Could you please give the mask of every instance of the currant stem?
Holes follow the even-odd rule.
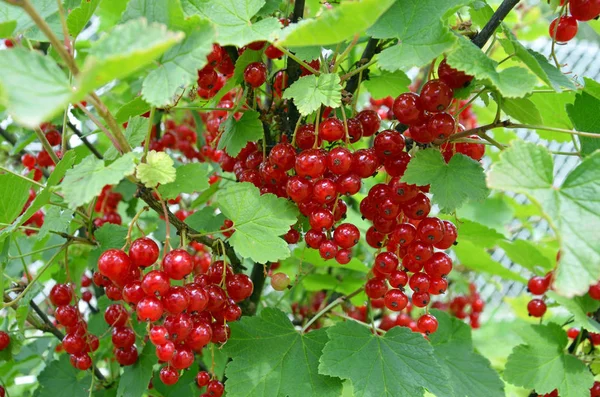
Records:
[[[362,287],[347,295],[339,297],[326,306],[312,317],[304,326],[302,329],[302,333],[306,332],[309,327],[314,323],[321,317],[335,307],[347,300],[348,300],[362,292],[364,288]]]
[[[320,72],[315,69],[311,66],[296,56],[288,50],[286,49],[282,46],[280,46],[275,43],[274,45],[281,51],[290,58],[303,67],[316,76],[320,76]]]
[[[34,128],[34,131],[36,135],[42,144],[42,145],[44,149],[49,155],[55,164],[58,164],[60,160],[54,151],[43,132],[38,128]]]
[[[152,130],[154,125],[154,117],[156,109],[155,107],[151,107],[150,111],[148,128],[147,131],[146,138],[144,142],[144,150],[142,158],[142,161],[145,161],[148,151],[149,147],[149,143],[151,139]]]

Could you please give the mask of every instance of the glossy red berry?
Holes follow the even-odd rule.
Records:
[[[334,181],[328,178],[323,178],[314,182],[313,187],[313,195],[312,199],[320,204],[327,204],[332,202],[336,199],[337,195],[337,186]]]
[[[284,171],[288,171],[294,167],[295,161],[296,153],[294,149],[290,144],[286,143],[279,143],[273,147],[268,157],[269,158],[269,162]]]
[[[55,313],[55,317],[58,322],[62,325],[66,327],[70,327],[76,325],[79,319],[79,311],[75,306],[65,305],[64,306],[60,306],[56,309]]]
[[[391,289],[385,293],[384,298],[384,304],[389,310],[397,312],[403,310],[408,304],[408,298],[405,293],[398,289]]]
[[[381,252],[375,257],[375,261],[374,266],[377,270],[379,272],[383,274],[389,274],[393,271],[398,267],[399,261],[397,257],[394,253],[390,252]]]
[[[576,19],[580,21],[588,21],[594,19],[600,15],[600,0],[569,0],[569,11],[572,16]]]
[[[342,248],[346,249],[350,248],[354,246],[358,243],[360,236],[360,232],[358,228],[354,225],[349,223],[343,223],[338,226],[334,231],[333,235],[333,239],[338,246]]]
[[[407,125],[411,125],[419,122],[422,118],[423,114],[420,103],[420,98],[417,94],[408,92],[410,93],[404,93],[400,95],[394,100],[392,109],[395,116],[400,122]]]
[[[588,292],[591,298],[596,300],[600,300],[600,282],[590,286],[590,287]]]
[[[224,391],[224,384],[217,380],[212,380],[208,383],[207,388],[207,393],[209,396],[216,397],[220,397],[223,395]]]
[[[405,140],[403,136],[399,133],[395,131],[389,130],[385,130],[376,135],[374,142],[374,149],[378,156],[385,158],[388,157],[395,157],[401,154],[405,147]]]
[[[444,223],[440,219],[428,217],[429,218],[422,219],[417,228],[417,238],[421,241],[434,245],[442,240],[445,232],[444,227]]]
[[[443,59],[438,68],[438,76],[440,80],[447,84],[450,88],[455,89],[466,87],[470,82],[473,78],[473,76],[466,75],[464,72],[456,70],[447,64],[446,59]]]
[[[153,265],[157,260],[159,256],[160,251],[158,245],[151,238],[143,237],[135,240],[132,244],[129,250],[129,257],[131,261],[132,265],[144,268]]]
[[[327,168],[333,173],[338,175],[342,175],[348,172],[351,168],[353,159],[352,154],[348,149],[341,147],[336,147],[329,152],[327,156]]]
[[[135,341],[135,335],[134,331],[130,328],[126,327],[115,327],[112,331],[112,335],[111,339],[114,346],[119,347],[126,348],[134,345]]]
[[[177,314],[181,313],[186,310],[190,302],[190,298],[186,288],[179,286],[171,286],[162,297],[162,302],[165,310],[172,314]]]
[[[198,386],[199,387],[203,387],[207,386],[211,378],[210,374],[206,371],[201,371],[197,374],[196,378],[196,382]]]
[[[299,203],[304,201],[308,199],[312,192],[312,185],[308,180],[303,177],[298,176],[294,176],[289,179],[286,184],[286,193],[294,202]]]
[[[323,229],[330,229],[333,225],[334,221],[334,217],[331,211],[327,209],[319,209],[312,212],[309,217],[309,222],[312,229],[319,231]]]
[[[541,276],[535,276],[530,278],[527,285],[527,290],[534,295],[543,295],[548,290],[549,286],[548,282],[546,278]]]
[[[448,108],[453,98],[453,90],[445,82],[438,80],[430,80],[422,88],[420,96],[420,103],[423,109],[433,113],[442,112]]]
[[[418,272],[412,275],[409,280],[409,285],[412,290],[416,292],[428,292],[430,284],[430,277],[426,273]]]
[[[164,311],[164,308],[162,302],[154,296],[145,296],[136,306],[136,311],[139,319],[142,321],[154,322],[161,318]]]
[[[314,149],[309,149],[300,153],[296,158],[295,165],[295,169],[298,176],[303,177],[318,178],[316,177],[322,176],[326,169],[326,157],[320,150]]]
[[[533,299],[528,303],[527,308],[528,312],[530,316],[538,318],[543,316],[545,314],[547,307],[544,301],[540,299]]]
[[[424,265],[424,269],[427,274],[431,277],[435,278],[439,278],[447,276],[451,271],[453,266],[451,258],[446,254],[442,252],[435,252],[430,258]]]
[[[365,287],[365,292],[367,296],[371,299],[378,299],[384,297],[388,289],[385,278],[371,278],[366,282]]]
[[[162,265],[165,272],[171,279],[182,280],[186,276],[192,272],[193,268],[193,260],[190,254],[186,251],[182,249],[176,249],[166,254],[163,260]]]
[[[335,256],[336,261],[340,264],[343,265],[347,264],[351,261],[352,257],[352,253],[350,249],[341,249],[339,250],[338,250]]]
[[[118,285],[124,285],[130,274],[131,262],[129,256],[123,251],[115,249],[109,249],[102,254],[98,260],[98,268],[101,274],[105,276]]]
[[[246,299],[252,294],[253,290],[253,284],[251,279],[247,275],[243,274],[235,274],[227,278],[226,283],[227,292],[230,298],[236,302],[240,302]]]
[[[256,88],[260,86],[266,81],[267,75],[267,70],[265,64],[261,62],[252,62],[245,68],[243,76],[245,82],[253,88]]]
[[[320,123],[319,128],[319,137],[326,141],[331,142],[343,139],[345,135],[344,125],[339,119],[333,118],[328,118]]]
[[[438,326],[438,322],[435,316],[428,314],[423,314],[417,321],[417,326],[419,330],[423,333],[428,335],[433,333],[437,330]]]
[[[179,379],[179,373],[173,368],[169,366],[165,366],[160,370],[159,375],[160,379],[164,384],[168,386],[173,385],[177,383]]]
[[[60,306],[69,305],[72,299],[73,295],[71,287],[65,284],[56,284],[51,290],[49,296],[51,301],[54,306]]]
[[[372,110],[363,110],[357,114],[356,119],[361,123],[363,130],[363,136],[368,137],[374,135],[379,129],[381,123],[381,119],[379,115],[376,111]]]
[[[578,23],[576,18],[572,16],[566,15],[555,19],[551,23],[549,29],[549,33],[550,37],[554,39],[560,43],[564,43],[569,41],[575,37],[578,31]]]
[[[144,292],[148,295],[163,295],[170,288],[170,282],[169,277],[164,271],[153,270],[146,274],[143,278],[141,282],[141,286]]]
[[[457,230],[455,226],[452,222],[444,220],[444,235],[441,241],[433,245],[435,248],[443,250],[447,249],[453,246],[457,238]]]
[[[117,304],[113,304],[108,307],[105,312],[104,317],[107,324],[114,327],[120,326],[124,326],[129,318],[129,315],[126,309],[121,305]]]
[[[320,244],[319,248],[319,252],[321,257],[326,260],[333,259],[337,253],[338,249],[336,243],[331,240],[325,240]]]

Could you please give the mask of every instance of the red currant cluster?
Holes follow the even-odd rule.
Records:
[[[42,168],[56,166],[50,155],[46,150],[42,150],[35,156],[28,153],[24,154],[21,158],[21,162],[25,168],[26,172],[34,171],[33,180],[38,181],[43,177]],[[44,123],[39,126],[41,130],[44,134],[51,146],[57,146],[61,144],[61,134],[54,126],[49,123]],[[58,158],[62,157],[61,150],[56,150],[55,152]]]
[[[532,295],[539,296],[543,296],[550,287],[552,281],[553,273],[549,272],[544,276],[534,276],[530,278],[527,285],[527,289]],[[544,300],[540,298],[534,298],[528,303],[527,308],[528,312],[530,316],[538,318],[543,316],[547,310],[547,306]]]
[[[245,274],[233,274],[233,270],[222,261],[217,261],[206,267],[206,256],[201,254],[199,263],[184,249],[175,249],[164,255],[160,270],[154,268],[142,275],[143,270],[154,266],[159,257],[159,246],[150,238],[139,238],[132,243],[128,254],[121,250],[112,249],[104,252],[98,260],[99,273],[94,274],[95,283],[105,288],[107,296],[114,301],[123,301],[135,309],[138,320],[153,323],[149,336],[150,340],[156,347],[156,353],[160,361],[167,364],[160,371],[161,381],[170,386],[179,380],[179,371],[190,367],[194,361],[195,353],[200,353],[208,343],[224,343],[229,337],[228,322],[235,321],[241,316],[241,309],[237,304],[250,296],[253,290],[252,281]],[[106,310],[105,319],[112,328],[115,350],[134,351],[135,335],[127,324],[131,314],[124,304],[115,303]],[[184,280],[183,286],[171,285],[172,280]],[[208,387],[219,389],[212,380]],[[187,276],[197,273],[192,282]]]
[[[596,0],[568,0],[568,12],[566,12],[567,0],[561,0],[560,4],[563,8],[561,11],[561,15],[552,21],[549,28],[549,34],[552,39],[559,43],[566,43],[575,37],[578,31],[578,21],[588,21],[596,19],[600,16],[600,1]]]
[[[600,382],[596,381],[595,381],[591,389],[590,390],[590,397],[600,397]],[[558,392],[555,388],[552,392],[541,395],[540,394],[532,393],[532,396],[545,397],[560,397]]]
[[[103,188],[95,204],[95,212],[103,215],[94,219],[93,221],[94,225],[98,228],[107,223],[117,225],[121,225],[122,221],[121,217],[117,211],[118,204],[123,198],[122,194],[112,191],[112,185],[105,185]]]
[[[70,356],[70,361],[73,367],[82,370],[88,370],[92,365],[92,359],[89,354],[96,351],[99,346],[99,340],[97,336],[88,332],[87,324],[76,305],[71,304],[74,297],[72,286],[68,284],[56,284],[52,289],[49,296],[51,303],[56,307],[54,317],[59,324],[66,328],[66,334],[63,339],[59,351],[65,350]],[[121,363],[119,356],[116,356],[117,360]],[[132,365],[135,360],[130,364],[123,365]]]
[[[485,303],[478,292],[475,285],[471,283],[469,286],[469,295],[459,295],[454,297],[447,303],[437,301],[432,304],[432,308],[448,311],[456,317],[463,320],[468,318],[470,325],[473,329],[478,329],[480,326],[479,318],[485,306]]]

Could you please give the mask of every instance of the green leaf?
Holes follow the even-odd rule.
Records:
[[[442,22],[445,16],[471,1],[465,0],[402,0],[395,3],[367,32],[371,36],[382,39],[391,38],[399,38],[398,44],[385,49],[379,56],[378,63],[382,69],[393,71],[400,69],[406,71],[415,66],[421,66],[430,62],[452,47],[457,38],[451,32],[446,23]]]
[[[183,39],[183,33],[176,33],[167,31],[165,26],[155,23],[150,24],[144,19],[136,19],[117,26],[92,45],[83,65],[79,82],[79,92],[83,95],[115,79],[121,79],[126,77],[149,64],[178,42]]]
[[[453,50],[447,54],[447,62],[454,68],[464,72],[486,82],[499,91],[502,96],[510,98],[520,98],[533,91],[537,81],[536,77],[523,68],[519,67],[512,67],[501,70],[497,69],[499,63],[489,58],[474,44],[466,38],[460,36]]]
[[[91,251],[88,257],[88,266],[94,269],[97,265],[97,260],[103,252],[109,249],[120,249],[124,246],[126,242],[127,228],[124,226],[112,224],[105,224],[94,232],[94,236],[99,244],[100,246]]]
[[[561,93],[536,93],[529,97],[539,111],[543,121],[542,125],[549,127],[568,129],[574,128],[566,110],[567,105],[573,103],[575,99],[575,92],[563,92]],[[536,133],[542,138],[548,140],[553,140],[559,142],[571,142],[571,135],[557,132],[537,130]]]
[[[201,0],[184,0],[183,4],[186,15],[199,15],[211,21],[216,25],[217,33],[216,39],[219,44],[224,45],[233,45],[241,47],[254,41],[268,40],[273,32],[280,30],[281,26],[280,22],[274,18],[265,18],[255,22],[250,21],[265,4],[265,0],[215,0],[211,1]]]
[[[0,37],[12,37],[14,31],[17,25],[17,21],[3,21],[5,22],[0,22]]]
[[[161,185],[158,189],[163,199],[171,199],[176,197],[181,193],[189,193],[200,192],[209,187],[208,180],[208,168],[206,164],[198,163],[191,163],[178,167],[176,170],[176,176],[174,181],[167,184]]]
[[[166,52],[159,60],[157,69],[151,71],[144,80],[142,87],[142,96],[150,105],[159,106],[173,105],[183,92],[186,87],[197,80],[197,71],[207,64],[207,55],[211,52],[215,34],[213,26],[205,20],[203,23],[196,25],[194,30],[181,42]]]
[[[517,58],[521,60],[525,66],[547,85],[559,93],[564,89],[571,90],[575,89],[575,84],[557,68],[549,63],[546,57],[532,50],[528,49],[520,43],[510,29],[504,27],[504,32],[509,40],[499,40],[508,54],[515,54]]]
[[[0,223],[12,223],[19,215],[28,199],[31,183],[24,179],[12,174],[6,173],[0,175]]]
[[[232,358],[226,369],[227,382],[225,383],[227,395],[242,397],[305,397],[309,396],[320,397],[338,397],[341,392],[341,380],[318,374],[319,358],[327,340],[327,335],[323,329],[303,334],[298,332],[283,312],[272,308],[264,308],[258,317],[245,317],[239,321],[231,324],[231,337],[222,349]]]
[[[504,240],[504,236],[495,230],[476,222],[465,219],[461,219],[457,224],[459,237],[459,242],[468,241],[480,247],[491,248],[497,245],[500,241]]]
[[[458,245],[454,246],[453,249],[461,264],[470,269],[480,272],[485,272],[490,274],[499,276],[507,280],[514,280],[526,284],[527,280],[520,275],[504,267],[498,262],[492,259],[491,257],[484,248],[475,245],[469,241],[461,241]]]
[[[369,74],[369,79],[364,82],[366,88],[374,99],[380,99],[389,96],[396,97],[402,93],[409,91],[408,85],[410,85],[411,81],[405,73],[401,71],[391,72],[383,71],[379,74]]]
[[[80,371],[71,366],[68,356],[63,354],[59,359],[49,362],[37,378],[39,386],[35,394],[36,397],[55,397],[59,395],[64,395],[72,397],[88,397],[91,384],[91,373],[86,373],[84,377],[79,377]]]
[[[8,22],[12,24],[16,23],[16,28],[13,28],[11,33],[1,37],[13,37],[30,29],[35,27],[35,23],[25,12],[21,7],[11,5],[6,2],[2,2],[0,5],[0,20],[4,22]],[[58,9],[58,3],[54,0],[31,0],[30,2],[37,12],[43,19],[47,19],[57,13]]]
[[[97,7],[101,0],[81,0],[81,5],[71,10],[68,15],[66,20],[69,32],[72,37],[77,37],[82,30],[93,15]]]
[[[555,291],[564,296],[570,297],[584,294],[590,285],[600,280],[600,245],[590,243],[589,236],[594,236],[600,228],[600,218],[597,198],[600,194],[600,152],[588,156],[572,171],[567,175],[561,187],[553,182],[553,158],[546,148],[522,141],[513,141],[512,146],[501,153],[500,160],[493,164],[488,174],[488,185],[493,188],[525,194],[534,204],[540,208],[558,238],[561,255],[553,284]]]
[[[359,2],[345,2],[326,11],[317,17],[303,20],[295,24],[290,24],[287,28],[283,29],[280,44],[284,46],[310,46],[336,44],[351,39],[356,35],[362,33],[374,24],[380,16],[384,14],[395,0],[364,0]]]
[[[121,21],[124,22],[140,18],[144,18],[150,22],[155,22],[163,24],[170,28],[175,29],[181,28],[184,23],[184,14],[180,0],[129,0],[125,12],[123,13]]]
[[[543,275],[552,269],[554,265],[540,250],[533,242],[526,240],[520,240],[519,239],[512,241],[502,241],[498,244],[505,252],[508,257],[514,262],[538,274]]]
[[[293,255],[298,261],[318,267],[323,268],[340,268],[357,271],[366,274],[371,270],[364,262],[355,257],[353,257],[349,263],[345,265],[343,265],[331,260],[327,261],[322,258],[317,250],[311,249],[304,246],[295,249]]]
[[[370,329],[353,321],[341,322],[326,330],[330,340],[324,347],[319,367],[319,373],[351,380],[355,395],[366,396],[390,396],[422,397],[424,389],[436,395],[448,395],[448,380],[434,356],[432,347],[419,333],[415,333],[404,327],[394,327],[383,336],[373,335]]]
[[[526,344],[516,346],[507,361],[504,373],[504,379],[512,384],[530,389],[535,389],[536,393],[545,394],[557,389],[560,395],[579,397],[589,397],[589,390],[593,384],[594,378],[592,374],[582,361],[575,357],[564,352],[567,342],[566,332],[556,323],[550,323],[546,325],[532,325],[530,331],[531,335],[526,336]]]
[[[406,183],[422,186],[430,185],[434,202],[438,203],[444,212],[451,212],[458,208],[467,200],[483,200],[490,194],[486,186],[484,170],[480,163],[462,154],[454,154],[449,163],[445,162],[440,152],[434,149],[427,149],[419,152],[412,158],[402,179]]]
[[[146,343],[146,344],[139,356],[137,361],[134,365],[125,367],[120,379],[117,394],[118,397],[131,396],[142,396],[147,391],[149,382],[151,380],[153,372],[153,365],[157,363],[158,359],[155,353],[155,349],[153,343]]]
[[[314,112],[322,105],[336,108],[341,106],[341,88],[339,75],[335,74],[322,74],[317,77],[311,74],[300,78],[284,91],[283,98],[288,99],[292,99],[302,115],[308,115]]]
[[[582,327],[589,331],[596,332],[600,331],[600,323],[592,317],[588,317],[588,313],[594,313],[600,306],[600,301],[593,299],[588,295],[577,297],[571,299],[563,297],[552,291],[547,291],[546,295],[569,311],[574,317],[574,324],[571,325],[577,327]]]
[[[209,232],[218,231],[223,224],[226,219],[224,215],[220,213],[216,214],[215,208],[211,207],[205,207],[195,212],[186,218],[186,224],[192,228],[200,232],[205,233]]]
[[[0,231],[0,241],[3,239],[26,221],[37,211],[50,201],[51,193],[55,188],[56,185],[61,181],[68,169],[71,168],[75,160],[75,153],[72,149],[63,154],[63,156],[48,179],[44,188],[37,192],[36,197],[26,211],[13,222],[11,226],[5,228]]]
[[[273,262],[290,257],[290,251],[286,242],[280,237],[288,231],[291,225],[297,222],[298,211],[289,201],[271,194],[260,195],[259,189],[250,183],[240,183],[231,186],[219,192],[218,201],[219,207],[224,215],[234,223],[235,231],[229,240],[237,253],[244,258],[249,258],[258,263]]]
[[[144,117],[134,117],[129,120],[124,134],[129,145],[133,148],[139,147],[145,139],[148,132],[149,123],[149,119]],[[113,160],[117,158],[119,154],[115,147],[111,145],[105,153],[103,158],[106,160]]]
[[[47,121],[60,112],[70,102],[71,92],[67,77],[53,59],[36,51],[30,51],[20,47],[5,51],[0,51],[0,104],[4,106],[16,122],[30,128],[38,127],[40,123]]]
[[[119,182],[125,177],[133,174],[135,169],[135,155],[131,152],[122,156],[112,163],[106,166],[103,160],[100,160],[91,155],[87,157],[73,168],[68,170],[61,185],[65,200],[72,209],[89,202],[100,194],[104,185],[113,185]]]
[[[597,82],[592,79],[585,77],[584,78],[584,82],[585,84],[584,91],[589,94],[600,100],[600,83]]]
[[[543,124],[542,116],[539,111],[531,100],[526,98],[506,98],[501,101],[501,108],[506,114],[524,124],[537,125]]]
[[[490,363],[485,357],[475,352],[473,346],[470,327],[462,321],[438,310],[432,310],[439,323],[438,330],[429,337],[434,350],[434,354],[438,362],[448,376],[450,385],[453,391],[452,396],[460,397],[469,396],[484,396],[488,397],[505,396],[504,389],[504,384],[495,370],[491,368]]]
[[[115,116],[117,122],[122,123],[128,121],[132,117],[137,116],[150,111],[151,106],[140,96],[139,96],[134,99],[120,107],[117,112]]]
[[[237,156],[246,145],[249,142],[261,139],[264,135],[263,126],[259,118],[260,114],[255,111],[246,111],[238,121],[232,115],[225,121],[223,133],[219,141],[217,148],[221,150],[225,150],[230,156]]]
[[[44,222],[40,230],[36,236],[38,241],[46,237],[51,231],[66,232],[68,227],[73,219],[73,211],[69,209],[64,209],[56,206],[52,206],[47,209],[45,213]]]
[[[483,201],[479,202],[469,202],[460,208],[457,212],[458,219],[462,221],[466,219],[476,222],[503,233],[505,227],[515,218],[515,212],[508,201],[511,200],[504,195],[496,195],[487,198]]]
[[[159,184],[166,184],[175,181],[176,175],[173,159],[166,152],[159,152],[152,150],[147,154],[145,163],[138,164],[136,171],[137,178],[147,187],[151,188],[155,187]]]
[[[586,137],[580,136],[579,138],[581,145],[581,155],[588,156],[600,148],[600,120],[597,116],[596,112],[600,107],[600,100],[584,91],[577,94],[574,103],[567,105],[567,112],[576,130],[585,132],[598,133],[598,138]]]

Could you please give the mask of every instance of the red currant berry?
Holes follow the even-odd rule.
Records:
[[[572,16],[565,16],[567,15],[557,18],[550,23],[549,33],[550,37],[554,39],[560,43],[564,43],[569,41],[575,37],[578,31],[578,23],[576,18]]]
[[[366,282],[365,287],[365,292],[367,296],[371,299],[378,299],[383,297],[388,290],[385,278],[371,278]]]
[[[196,379],[197,384],[199,388],[207,386],[210,381],[211,377],[209,373],[206,371],[202,371],[197,374]]]
[[[179,379],[179,373],[173,368],[169,366],[165,366],[160,370],[159,375],[160,379],[164,384],[168,386],[173,385],[177,383]]]
[[[543,316],[545,314],[547,307],[544,301],[540,299],[533,299],[528,303],[527,308],[528,312],[530,316],[538,318]]]
[[[464,72],[456,70],[447,64],[446,59],[443,59],[438,68],[438,76],[440,80],[447,84],[450,88],[455,89],[466,87],[470,82],[473,78],[473,76],[466,75]]]
[[[138,317],[141,321],[154,322],[161,318],[164,311],[163,305],[160,300],[153,296],[145,296],[136,306],[136,312]]]
[[[338,119],[334,118],[328,118],[320,123],[319,128],[319,137],[324,140],[330,142],[341,140],[345,135],[344,126],[342,122]]]
[[[535,276],[528,280],[527,289],[534,295],[542,295],[548,290],[549,286],[548,282],[545,277],[539,276]]]
[[[146,274],[143,278],[141,282],[141,286],[144,292],[148,295],[156,295],[154,294],[162,295],[167,292],[170,286],[169,276],[163,271],[153,270]]]
[[[319,149],[309,149],[300,153],[296,158],[295,165],[295,169],[298,176],[305,177],[316,178],[323,175],[326,169],[326,158]]]
[[[387,308],[392,311],[398,312],[404,309],[408,304],[408,298],[405,293],[398,289],[391,289],[385,293],[384,298],[384,303]]]
[[[438,326],[438,322],[435,316],[428,314],[423,314],[417,321],[417,326],[420,332],[428,335],[433,333],[437,330]]]
[[[374,142],[374,149],[377,155],[381,157],[395,157],[400,155],[405,147],[405,141],[403,136],[396,131],[388,130],[384,130],[375,137]]]
[[[115,249],[109,249],[102,254],[98,260],[98,268],[101,274],[102,274],[118,285],[123,285],[130,276],[131,262],[129,256],[123,251]]]
[[[570,13],[576,20],[583,21],[588,21],[594,19],[600,15],[600,1],[596,0],[569,0],[569,9]]]
[[[348,172],[352,166],[352,162],[353,158],[352,153],[348,149],[341,147],[336,147],[329,152],[327,156],[327,166],[330,171],[337,175],[342,175]]]
[[[245,82],[253,88],[256,88],[260,86],[266,81],[267,75],[267,70],[265,64],[261,62],[252,62],[245,68],[243,76]]]
[[[338,226],[334,231],[333,238],[336,244],[341,248],[348,249],[354,246],[358,243],[360,236],[360,232],[358,228],[354,225],[349,223],[343,223]]]
[[[408,92],[410,93],[403,93],[394,100],[392,108],[395,117],[402,123],[408,125],[412,125],[420,121],[423,115],[423,111],[421,110],[420,99],[417,94]]]
[[[368,137],[373,135],[377,132],[380,127],[381,119],[379,115],[376,111],[372,110],[363,110],[357,114],[356,119],[361,123],[363,130],[363,136]]]
[[[442,112],[448,108],[453,98],[453,90],[445,83],[439,80],[430,80],[422,88],[420,96],[420,103],[424,110],[435,113],[438,112]]]
[[[162,265],[165,272],[171,279],[181,280],[193,271],[193,260],[190,254],[186,251],[182,249],[176,249],[166,254],[163,260]]]
[[[157,244],[151,238],[144,237],[135,240],[132,244],[129,250],[129,256],[131,260],[131,263],[135,266],[144,268],[153,265],[157,260],[159,256],[159,248]]]
[[[10,338],[9,334],[3,331],[0,331],[0,351],[2,351],[4,350],[9,346],[10,342]]]
[[[49,297],[51,302],[55,306],[62,306],[69,305],[72,299],[73,295],[71,287],[65,284],[57,284],[51,289]]]

